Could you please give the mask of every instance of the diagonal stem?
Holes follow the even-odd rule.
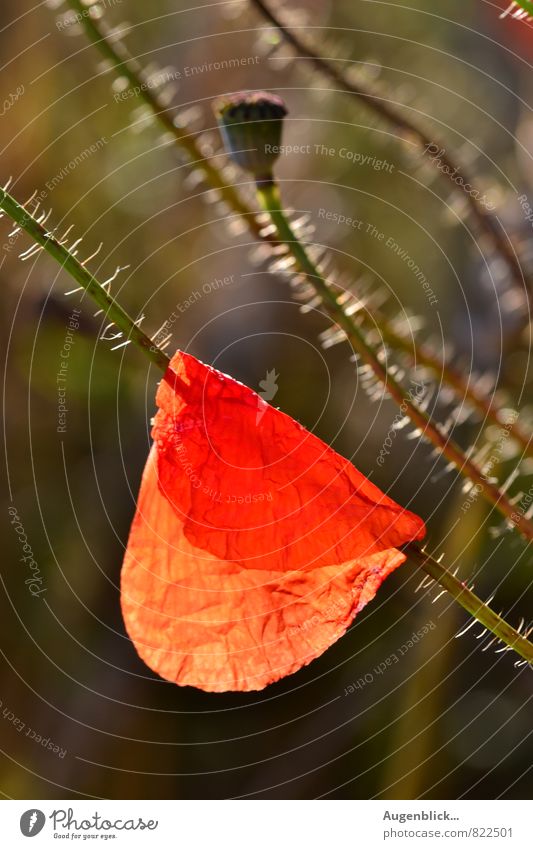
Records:
[[[533,16],[533,2],[530,2],[530,0],[515,0],[515,4],[519,6],[530,15]]]
[[[67,0],[68,4],[76,14],[88,37],[111,64],[118,75],[126,76],[132,88],[149,108],[163,129],[173,134],[176,143],[188,153],[190,159],[202,167],[209,184],[220,189],[226,203],[241,217],[253,237],[265,243],[276,245],[275,237],[265,231],[258,222],[254,212],[241,198],[234,188],[226,184],[217,166],[207,158],[203,157],[194,139],[177,126],[170,111],[159,103],[153,89],[145,83],[145,74],[139,62],[130,56],[124,44],[111,38],[107,27],[101,19],[93,19],[87,14],[87,10],[79,0]],[[483,416],[499,426],[506,426],[528,456],[533,456],[532,437],[515,423],[504,422],[503,412],[493,400],[489,405],[486,399],[469,386],[459,373],[433,356],[427,347],[415,345],[414,351],[394,328],[384,315],[380,314],[379,325],[386,342],[393,348],[411,355],[413,359],[429,368],[462,398],[467,397]],[[261,3],[261,7],[267,15],[267,7]]]
[[[440,173],[449,176],[454,189],[458,189],[454,177],[460,172],[463,178],[463,184],[475,185],[473,178],[465,172],[464,167],[448,154],[443,146],[413,119],[407,119],[390,101],[385,98],[368,83],[361,80],[356,84],[347,78],[343,72],[331,64],[315,50],[299,38],[293,30],[282,22],[278,16],[264,0],[250,0],[267,21],[279,31],[300,57],[304,57],[321,74],[325,76],[344,92],[354,96],[393,127],[400,136],[416,139],[420,147],[426,150],[434,147],[439,151],[438,158],[428,160],[437,166]],[[514,246],[495,218],[481,203],[482,192],[465,192],[461,191],[471,212],[479,227],[489,238],[495,249],[504,260],[518,289],[522,290],[526,282],[529,298],[533,297],[531,281],[526,280]],[[524,0],[518,0],[523,9],[533,8],[533,4]]]
[[[428,574],[460,604],[475,619],[500,640],[516,652],[529,663],[533,665],[533,644],[486,604],[465,584],[457,579],[455,575],[447,570],[440,562],[422,550],[414,543],[410,543],[403,548],[408,557]]]
[[[517,510],[503,491],[487,479],[480,468],[468,458],[459,446],[441,430],[426,412],[408,397],[402,385],[390,374],[356,322],[347,315],[332,289],[319,270],[294,232],[282,208],[279,190],[275,182],[266,180],[257,185],[258,199],[275,225],[280,242],[284,243],[294,258],[300,271],[304,273],[319,296],[327,312],[342,330],[361,358],[372,370],[375,377],[383,386],[396,403],[405,411],[412,423],[460,473],[479,486],[484,497],[529,541],[533,541],[533,523]]]
[[[500,428],[504,428],[510,436],[514,438],[526,456],[533,457],[533,436],[529,434],[515,421],[509,420],[500,406],[493,397],[489,398],[470,383],[466,381],[458,370],[444,361],[428,345],[411,343],[401,333],[397,332],[385,316],[378,310],[372,308],[372,325],[377,325],[384,340],[393,350],[402,352],[409,356],[414,365],[420,365],[430,370],[433,374],[454,391],[460,400],[466,400],[488,421]],[[365,319],[370,317],[365,314]]]
[[[218,190],[223,199],[245,222],[256,238],[259,238],[261,228],[256,219],[255,213],[242,199],[233,185],[227,183],[220,171],[209,159],[204,156],[192,135],[180,126],[178,121],[170,109],[161,103],[149,82],[146,74],[139,62],[131,56],[123,43],[115,38],[112,39],[109,29],[103,20],[91,16],[83,0],[66,0],[67,4],[76,14],[76,19],[83,27],[88,37],[111,64],[119,76],[126,78],[133,91],[150,109],[164,130],[172,135],[176,142],[186,152],[193,165],[202,171],[211,188]]]
[[[68,249],[66,245],[45,228],[21,205],[5,189],[0,189],[0,208],[22,229],[66,270],[71,276],[87,293],[104,312],[107,318],[125,334],[125,341],[129,340],[139,347],[154,364],[165,371],[169,363],[169,358],[140,328],[128,314],[115,300],[102,285]]]

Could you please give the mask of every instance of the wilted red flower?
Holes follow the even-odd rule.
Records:
[[[373,598],[383,579],[406,559],[396,547],[425,534],[423,521],[388,498],[342,457],[284,413],[267,404],[252,390],[185,353],[177,352],[158,390],[153,433],[154,442],[144,473],[122,572],[122,606],[126,627],[142,659],[161,676],[180,685],[191,685],[208,691],[257,690],[299,669],[322,653],[343,634],[362,607]]]

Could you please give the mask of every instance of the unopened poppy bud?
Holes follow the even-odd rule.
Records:
[[[268,92],[243,92],[222,98],[215,102],[214,107],[225,146],[232,159],[242,168],[252,173],[258,182],[270,181],[273,167],[279,155],[283,121],[287,109],[282,99]]]

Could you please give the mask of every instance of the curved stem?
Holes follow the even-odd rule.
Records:
[[[116,38],[111,38],[111,34],[104,21],[91,16],[85,3],[80,0],[66,0],[68,6],[75,12],[77,21],[82,25],[89,39],[93,42],[100,52],[113,66],[117,74],[127,79],[130,86],[138,98],[148,106],[164,130],[172,135],[177,143],[188,155],[192,164],[202,170],[211,187],[219,191],[224,201],[240,216],[244,219],[248,227],[256,237],[260,236],[261,227],[256,218],[255,213],[242,199],[235,188],[224,180],[219,168],[215,167],[202,153],[193,136],[180,126],[172,112],[159,100],[143,68],[131,55],[123,43]]]
[[[168,357],[140,328],[128,314],[105,289],[102,285],[68,249],[63,240],[56,239],[52,233],[47,230],[21,205],[5,189],[0,189],[0,208],[22,229],[66,270],[71,276],[90,296],[104,312],[107,318],[125,334],[125,339],[132,342],[159,368],[165,371],[170,361]]]
[[[438,151],[438,157],[429,159],[438,169],[439,173],[449,177],[455,191],[460,191],[480,229],[489,237],[495,249],[504,259],[516,286],[522,291],[525,282],[529,298],[533,296],[531,281],[526,280],[514,246],[495,218],[479,199],[483,196],[482,192],[465,192],[459,189],[454,178],[459,171],[463,178],[463,184],[475,185],[475,181],[453,157],[447,153],[445,147],[414,120],[408,119],[388,100],[368,83],[360,80],[357,84],[348,79],[343,72],[332,65],[315,50],[300,39],[291,28],[285,25],[264,0],[250,0],[267,21],[277,29],[298,54],[308,60],[317,71],[325,76],[343,91],[357,98],[394,128],[400,136],[415,139],[422,149]],[[526,10],[533,5],[526,0],[519,0],[521,6]]]
[[[434,423],[428,413],[411,400],[402,386],[387,370],[377,353],[367,341],[363,332],[353,319],[347,315],[332,289],[308,254],[306,249],[296,236],[281,206],[281,199],[277,185],[272,181],[260,183],[257,187],[258,197],[263,207],[268,213],[277,231],[279,240],[286,245],[297,264],[317,293],[330,316],[344,332],[354,349],[371,369],[375,377],[384,387],[393,399],[406,413],[415,427],[420,429],[422,433],[459,472],[480,487],[483,496],[529,541],[533,541],[533,525],[527,517],[518,512],[505,493],[487,479],[480,468],[465,455],[461,448]]]

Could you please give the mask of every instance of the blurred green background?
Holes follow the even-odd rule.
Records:
[[[422,576],[409,564],[393,575],[343,639],[306,669],[256,695],[211,695],[165,683],[146,669],[123,631],[117,582],[149,439],[157,375],[131,347],[111,352],[92,304],[77,295],[64,297],[73,285],[45,255],[22,263],[16,255],[30,244],[0,221],[1,336],[5,366],[5,463],[1,622],[0,790],[8,798],[222,798],[370,798],[528,797],[532,791],[531,671],[514,668],[512,655],[483,651],[478,628],[453,639],[468,620],[448,599],[415,591]],[[427,519],[430,541],[467,580],[476,570],[476,591],[485,598],[497,589],[496,603],[516,624],[531,611],[531,556],[487,514],[481,500],[463,514],[461,487],[424,445],[401,431],[383,468],[375,460],[397,412],[390,402],[370,403],[345,346],[322,349],[318,337],[330,325],[317,311],[303,315],[286,282],[265,270],[245,234],[229,234],[225,214],[154,124],[141,125],[137,102],[121,100],[94,47],[55,17],[64,10],[3,0],[0,25],[2,113],[0,124],[1,178],[12,176],[19,201],[39,190],[55,224],[84,239],[84,256],[104,245],[91,267],[103,281],[123,265],[112,292],[152,333],[177,309],[180,313],[172,342],[257,389],[270,368],[280,374],[275,404],[315,431],[395,498]],[[219,149],[209,102],[217,95],[243,88],[274,90],[289,103],[285,143],[311,146],[312,153],[281,157],[278,171],[287,205],[310,216],[317,243],[329,245],[338,270],[355,283],[375,280],[389,294],[386,308],[393,316],[419,315],[426,333],[455,357],[466,374],[492,373],[524,407],[530,390],[528,340],[517,334],[517,308],[483,240],[460,222],[449,185],[420,168],[422,156],[409,139],[402,145],[391,130],[289,55],[246,2],[225,2],[190,11],[186,2],[108,2],[104,16],[111,25],[129,21],[128,48],[144,65],[178,69],[172,104],[199,111],[192,126],[210,131],[201,143]],[[510,232],[531,239],[516,196],[531,189],[531,52],[516,22],[499,22],[497,7],[485,2],[399,3],[307,1],[294,20],[348,71],[355,67],[382,81],[388,96],[428,123],[473,168]],[[8,507],[15,505],[47,590],[32,598]],[[72,308],[81,309],[80,325],[73,334],[67,374],[65,432],[58,433],[57,373]],[[421,267],[439,301],[433,307],[405,263],[366,230],[370,224],[394,240]],[[375,673],[416,631],[433,622],[436,626],[382,675]],[[231,282],[187,304],[192,292],[232,274]],[[475,419],[456,430],[465,447],[479,436]],[[361,229],[336,223],[340,214],[365,222]],[[445,398],[437,409],[443,419],[456,408]],[[361,162],[363,154],[385,162],[381,170]],[[346,687],[362,678],[366,684],[346,696]]]

